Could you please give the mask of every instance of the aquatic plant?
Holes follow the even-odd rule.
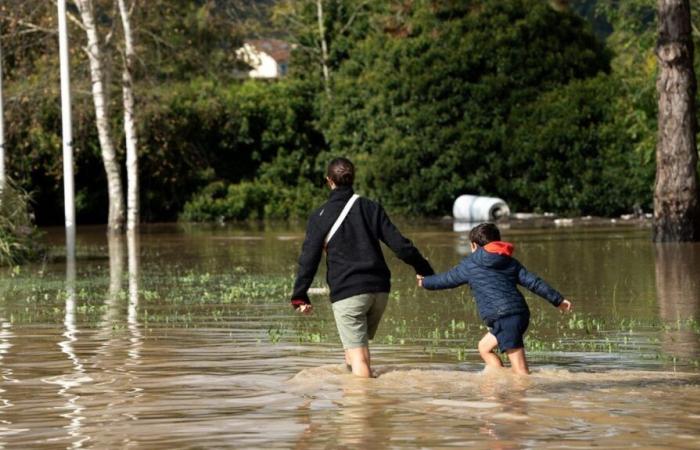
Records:
[[[29,209],[30,199],[28,194],[19,188],[11,180],[7,180],[4,189],[0,190],[0,265],[15,266],[37,258],[44,254],[44,248],[39,239],[40,235],[33,223],[33,217]]]
[[[288,274],[257,274],[228,268],[223,271],[187,269],[165,276],[162,272],[142,274],[138,295],[137,322],[145,334],[157,328],[188,329],[217,329],[230,334],[232,340],[277,345],[302,344],[337,347],[339,342],[330,304],[325,296],[313,299],[315,307],[313,318],[293,314],[288,302],[289,291],[294,279]],[[531,324],[524,341],[529,355],[535,363],[551,362],[575,353],[604,354],[606,359],[633,355],[637,362],[689,369],[700,367],[700,362],[695,355],[669,351],[668,343],[680,332],[690,340],[700,338],[700,324],[696,317],[668,320],[654,316],[604,315],[582,311],[562,316],[545,304],[531,302]],[[446,302],[444,298],[426,296],[399,282],[392,294],[392,302],[380,326],[374,345],[411,348],[441,361],[480,362],[475,346],[486,331],[469,295],[457,295]],[[6,299],[5,310],[10,323],[63,323],[68,293],[63,280],[32,266],[15,269],[0,284],[0,296]],[[74,286],[75,318],[80,327],[106,327],[116,336],[125,333],[126,309],[128,302],[126,278],[119,292],[110,291],[110,280],[104,271],[95,270],[78,277]],[[108,323],[104,317],[116,311]]]

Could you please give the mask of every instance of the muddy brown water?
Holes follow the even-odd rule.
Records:
[[[359,380],[346,373],[328,302],[322,292],[312,297],[317,308],[313,317],[296,317],[286,303],[304,231],[297,226],[195,227],[169,225],[144,227],[138,239],[107,240],[101,228],[80,228],[75,269],[62,262],[62,230],[46,230],[53,256],[46,262],[0,273],[0,448],[468,448],[624,448],[700,448],[700,246],[693,244],[657,246],[649,242],[649,229],[630,227],[504,230],[504,238],[516,243],[516,257],[575,301],[576,315],[563,316],[545,302],[528,294],[533,320],[525,342],[534,374],[524,379],[502,371],[483,371],[473,344],[484,334],[467,288],[430,294],[416,289],[412,272],[387,252],[394,279],[391,302],[371,351],[377,379]],[[448,224],[404,224],[403,228],[440,271],[453,265],[467,252],[467,239]],[[314,287],[323,288],[322,272]]]

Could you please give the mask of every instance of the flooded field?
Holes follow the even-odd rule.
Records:
[[[322,292],[312,298],[317,309],[312,317],[294,316],[288,301],[304,229],[268,227],[191,227],[170,225],[145,227],[138,239],[107,240],[102,228],[79,230],[76,266],[65,267],[62,230],[46,230],[53,254],[45,263],[0,272],[0,448],[421,448],[587,448],[591,447],[700,448],[700,244],[656,246],[649,241],[649,229],[629,227],[577,227],[561,229],[505,229],[503,238],[516,244],[516,257],[574,301],[576,314],[562,315],[543,300],[526,294],[533,315],[526,343],[533,375],[524,379],[483,369],[475,345],[484,332],[467,288],[437,292],[418,291],[411,269],[386,252],[394,278],[391,301],[371,350],[377,379],[359,380],[347,374],[328,301]],[[453,232],[451,224],[431,223],[402,226],[439,271],[449,268],[468,252],[466,234]],[[322,270],[314,287],[324,287]]]

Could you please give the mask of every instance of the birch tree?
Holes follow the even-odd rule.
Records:
[[[82,25],[86,33],[87,39],[87,50],[90,68],[90,74],[98,135],[108,186],[109,207],[108,220],[108,232],[122,232],[125,214],[122,183],[119,165],[117,160],[109,123],[108,106],[108,96],[105,87],[105,77],[103,61],[103,54],[95,19],[93,0],[75,0],[77,6],[80,13]]]
[[[289,31],[296,44],[298,50],[303,56],[312,60],[315,66],[319,67],[324,89],[328,98],[332,97],[333,85],[333,71],[338,68],[341,59],[346,56],[334,50],[337,40],[361,38],[351,36],[353,24],[359,18],[367,15],[370,10],[383,8],[376,1],[374,5],[369,0],[346,0],[330,2],[326,0],[280,0],[273,9],[273,19],[280,27]],[[304,63],[295,58],[295,66]]]
[[[658,128],[656,154],[656,178],[654,196],[653,240],[659,242],[700,240],[700,211],[697,168],[698,154],[696,144],[697,123],[695,99],[696,91],[696,78],[693,67],[694,55],[689,0],[658,0],[658,38],[656,53],[660,69],[657,81],[658,103]]]
[[[321,64],[323,73],[326,95],[330,97],[331,93],[330,80],[330,74],[328,64],[328,48],[324,26],[324,21],[322,0],[316,0],[317,19],[319,39],[321,50]]]
[[[118,0],[118,3],[124,35],[124,47],[122,79],[124,126],[126,145],[127,193],[127,230],[133,230],[139,225],[139,190],[138,167],[138,142],[135,119],[135,102],[133,88],[133,69],[135,58],[135,53],[130,18],[130,11],[127,7],[125,0]]]

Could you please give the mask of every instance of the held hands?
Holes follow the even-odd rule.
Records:
[[[424,276],[416,274],[417,283],[418,287],[423,287],[423,284]]]
[[[558,308],[562,313],[567,312],[569,312],[573,310],[573,306],[570,300],[564,299],[560,305],[559,304]]]
[[[301,314],[306,315],[310,315],[313,311],[313,306],[310,304],[301,304],[297,309],[297,311]]]

